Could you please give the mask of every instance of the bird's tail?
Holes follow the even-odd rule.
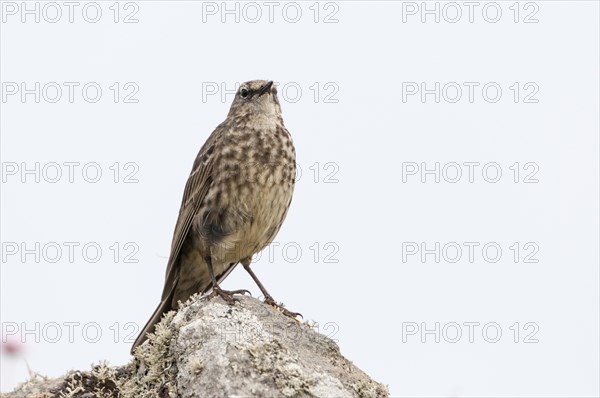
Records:
[[[146,334],[155,332],[155,326],[161,319],[163,315],[168,312],[172,309],[172,300],[175,289],[172,289],[171,294],[170,294],[162,300],[136,339],[132,346],[130,353],[133,355],[136,348],[149,338]]]

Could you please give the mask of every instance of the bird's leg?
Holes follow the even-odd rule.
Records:
[[[214,297],[218,295],[220,297],[229,304],[233,304],[235,300],[233,296],[235,294],[244,294],[246,293],[251,294],[248,290],[243,289],[230,291],[226,290],[220,288],[216,280],[212,264],[212,260],[210,256],[206,256],[205,260],[207,264],[212,284],[212,291],[209,297]]]
[[[299,313],[292,312],[286,309],[281,305],[276,302],[263,285],[259,280],[255,274],[250,267],[251,257],[243,259],[240,261],[244,267],[244,268],[250,275],[261,291],[265,299],[264,300],[265,303],[277,308],[285,315],[295,319],[298,316],[302,317],[303,316]]]

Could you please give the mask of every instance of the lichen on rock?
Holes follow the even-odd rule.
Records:
[[[235,305],[229,305],[219,298],[209,299],[193,296],[176,312],[172,311],[165,315],[147,342],[137,348],[134,359],[125,367],[109,368],[105,363],[94,367],[91,372],[70,372],[60,382],[30,381],[11,393],[6,394],[6,398],[39,398],[142,397],[155,398],[178,397],[321,397],[376,398],[388,396],[387,388],[373,380],[343,356],[335,342],[314,330],[309,324],[299,322],[286,316],[276,309],[250,297],[238,296]]]

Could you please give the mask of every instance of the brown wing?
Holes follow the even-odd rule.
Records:
[[[163,313],[172,309],[171,305],[179,274],[178,260],[182,246],[190,230],[194,218],[197,214],[212,183],[212,160],[211,156],[214,150],[214,146],[222,132],[226,131],[227,126],[224,122],[216,128],[200,150],[195,160],[192,170],[185,187],[179,215],[175,227],[170,254],[167,266],[164,289],[160,303],[138,336],[131,349],[132,354],[137,346],[143,343],[147,338],[147,334],[154,331],[155,324],[161,320]],[[225,272],[219,277],[223,278],[230,272]]]
[[[194,218],[198,213],[200,207],[212,183],[212,167],[211,156],[213,152],[215,143],[218,139],[218,137],[227,127],[223,124],[218,126],[205,143],[199,152],[194,163],[193,169],[188,179],[184,191],[180,211],[175,227],[170,254],[167,266],[165,278],[165,283],[161,300],[166,299],[172,292],[178,277],[177,263],[182,245],[188,234]]]

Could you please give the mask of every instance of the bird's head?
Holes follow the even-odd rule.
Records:
[[[280,105],[277,96],[277,91],[273,81],[259,80],[253,80],[241,84],[237,91],[233,102],[230,109],[229,116],[241,116],[249,114],[262,115],[269,117],[280,117],[281,113]]]

